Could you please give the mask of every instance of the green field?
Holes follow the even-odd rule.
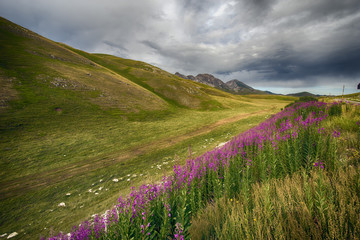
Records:
[[[156,182],[172,170],[172,165],[184,163],[189,154],[199,155],[238,134],[261,122],[296,98],[279,96],[235,96],[204,85],[180,78],[148,64],[107,55],[86,53],[44,38],[4,19],[0,19],[0,168],[0,234],[18,232],[22,239],[32,239],[42,236],[49,236],[51,232],[65,231],[96,213],[102,213],[116,203],[119,194],[127,194],[132,186],[137,186],[145,182]],[[57,205],[62,202],[66,203],[65,208]]]

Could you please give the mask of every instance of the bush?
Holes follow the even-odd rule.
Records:
[[[299,102],[308,102],[312,101],[316,102],[319,100],[315,97],[311,96],[302,96],[304,97],[300,97],[298,101]]]
[[[296,103],[309,102],[318,102],[318,99],[316,97],[310,96],[302,96],[304,97],[300,97],[297,101],[296,99],[293,103],[291,103],[286,106],[285,107],[285,108],[290,107],[296,104]]]
[[[340,103],[336,103],[332,105],[329,109],[329,115],[332,116],[340,116],[342,113],[342,104]]]

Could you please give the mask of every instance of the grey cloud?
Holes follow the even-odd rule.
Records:
[[[311,86],[328,81],[331,86],[341,81],[352,82],[360,76],[360,15],[360,2],[356,0],[301,0],[255,0],[251,1],[243,0],[171,0],[167,1],[155,0],[120,1],[56,0],[52,1],[42,0],[1,0],[0,5],[0,15],[50,38],[90,52],[104,52],[134,59],[150,62],[170,72],[180,71],[185,74],[212,73],[218,76],[238,78],[251,85],[261,83],[265,87],[275,84],[287,86]]]
[[[160,52],[161,50],[161,46],[160,46],[157,44],[153,42],[146,40],[140,42],[144,44],[144,45],[149,47]]]
[[[105,42],[105,44],[110,46],[111,47],[119,49],[123,51],[128,52],[128,51],[124,46],[123,48],[122,44],[116,43],[110,42],[112,41],[105,41],[107,40],[103,41],[104,44]]]

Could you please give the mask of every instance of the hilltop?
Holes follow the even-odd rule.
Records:
[[[308,97],[306,96],[314,97],[318,97],[321,95],[316,95],[309,92],[305,92],[307,91],[303,92],[295,93],[287,94],[287,96],[300,97]]]

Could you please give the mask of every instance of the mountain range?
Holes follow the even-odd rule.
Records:
[[[190,80],[210,86],[226,92],[239,95],[256,94],[284,95],[285,94],[280,94],[269,91],[263,91],[255,89],[248,85],[236,79],[231,80],[226,83],[210,74],[205,73],[203,74],[199,74],[195,76],[191,75],[186,75],[176,72],[175,75],[181,78]],[[286,96],[301,97],[310,96],[315,97],[319,97],[322,95],[316,95],[309,92],[304,91],[296,93],[286,94]]]
[[[204,73],[206,74],[199,74],[195,76],[191,75],[184,75],[176,71],[175,75],[184,79],[188,79],[197,82],[219,89],[223,91],[229,92],[235,94],[272,94],[271,92],[267,91],[263,91],[255,89],[240,81],[236,79],[231,80],[225,83],[221,80],[217,78],[210,74]]]

